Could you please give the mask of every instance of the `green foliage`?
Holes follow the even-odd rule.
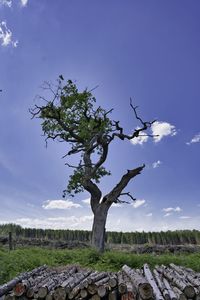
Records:
[[[78,141],[82,142],[86,145],[88,145],[95,134],[100,133],[105,134],[111,132],[111,120],[106,116],[106,110],[105,110],[99,106],[96,110],[93,105],[96,101],[95,97],[92,96],[91,92],[86,89],[82,92],[79,92],[76,85],[69,79],[63,87],[60,84],[56,97],[53,101],[49,101],[47,105],[43,107],[39,116],[43,120],[42,127],[45,135],[54,135],[60,133],[62,138],[67,141],[71,138],[75,138],[74,135],[76,135]],[[69,128],[66,130],[64,129]]]
[[[42,97],[39,98],[46,101],[44,106],[40,106],[36,105],[34,109],[30,110],[34,118],[36,116],[43,120],[41,124],[46,141],[50,139],[67,142],[70,147],[70,150],[67,155],[80,153],[81,157],[80,163],[75,169],[69,180],[67,187],[64,191],[63,198],[67,193],[71,195],[79,193],[83,191],[83,181],[86,179],[93,179],[97,184],[103,176],[110,175],[110,172],[106,170],[104,166],[100,165],[95,169],[95,172],[91,172],[93,165],[89,161],[87,165],[83,164],[83,155],[87,152],[90,156],[93,154],[100,157],[103,152],[103,146],[107,141],[109,134],[113,132],[113,127],[112,120],[108,117],[109,111],[108,112],[100,106],[95,107],[96,100],[92,93],[86,89],[81,92],[78,89],[75,83],[69,80],[65,83],[62,74],[58,81],[58,86],[53,88],[50,84],[46,83],[44,89],[50,91],[53,96],[53,100],[47,100]],[[90,173],[86,170],[90,166]]]
[[[52,250],[37,248],[28,248],[24,249],[19,249],[11,252],[1,249],[0,250],[0,284],[4,283],[16,276],[19,273],[27,271],[44,264],[51,266],[55,266],[71,264],[76,264],[98,270],[113,271],[118,271],[125,264],[126,264],[133,268],[141,268],[144,263],[148,263],[152,268],[157,264],[159,265],[173,263],[194,269],[195,271],[200,272],[200,253],[194,254],[175,255],[169,254],[162,255],[144,254],[140,255],[113,251],[108,251],[103,254],[100,254],[92,249],[59,250]]]

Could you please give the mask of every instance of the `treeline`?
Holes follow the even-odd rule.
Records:
[[[191,244],[196,245],[200,244],[200,231],[196,230],[175,230],[177,231],[145,232],[106,232],[106,242],[116,244],[147,244],[172,245],[178,245]],[[91,232],[84,230],[61,230],[45,229],[27,228],[23,228],[19,225],[13,224],[2,224],[0,227],[0,236],[7,236],[10,231],[17,238],[22,238],[54,240],[71,241],[89,242],[91,238]]]

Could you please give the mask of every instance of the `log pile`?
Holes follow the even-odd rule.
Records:
[[[42,266],[29,272],[25,272],[4,285],[0,286],[0,300],[8,300],[21,299],[25,300],[30,299],[62,300],[69,299],[87,299],[98,300],[102,299],[115,300],[121,299],[122,300],[188,300],[192,299],[196,300],[200,300],[200,274],[186,268],[172,264],[168,266],[156,266],[152,272],[146,263],[142,269],[133,269],[125,264],[119,272],[99,272],[81,268],[78,266],[69,266],[50,269],[46,266]]]

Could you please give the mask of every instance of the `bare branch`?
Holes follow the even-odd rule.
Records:
[[[88,91],[91,92],[98,88],[99,86],[100,85],[96,85],[95,87]]]
[[[126,204],[130,204],[130,202],[123,200],[122,200],[118,198],[117,199],[117,200],[112,203]]]
[[[126,196],[131,197],[129,198],[133,201],[136,201],[136,198],[133,197],[130,193],[131,192],[126,192],[122,193],[118,196]],[[117,199],[117,200],[113,202],[115,203],[119,203],[124,204],[122,203],[129,204],[131,203],[128,201],[122,200],[118,198]]]
[[[125,195],[131,198],[131,200],[136,201],[136,198],[133,197],[130,193],[131,192],[123,192],[125,193],[121,193],[120,196],[125,196]]]
[[[133,106],[131,97],[130,99],[130,105],[134,112],[136,119],[140,121],[142,125],[142,127],[134,130],[134,132],[130,135],[125,134],[124,131],[123,127],[120,126],[119,121],[114,121],[112,125],[113,125],[114,128],[114,134],[113,132],[111,139],[112,140],[116,137],[120,138],[122,140],[126,139],[130,140],[136,137],[140,136],[139,133],[144,131],[151,127],[151,125],[157,120],[154,120],[150,122],[144,122],[141,117],[138,116],[137,111],[138,106]],[[155,135],[147,134],[145,136],[153,137]],[[117,132],[115,132],[115,131],[119,131]]]
[[[119,197],[122,193],[122,192],[129,182],[132,179],[136,176],[140,174],[143,169],[144,169],[145,165],[143,165],[139,167],[131,170],[127,170],[127,173],[123,175],[118,183],[111,191],[111,192],[104,197],[105,198],[107,203],[111,205],[115,200],[119,198]]]
[[[70,165],[69,163],[65,163],[65,165],[69,166],[68,167],[77,169],[78,167],[79,166]]]

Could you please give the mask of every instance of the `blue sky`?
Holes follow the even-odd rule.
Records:
[[[61,195],[71,171],[64,165],[65,161],[61,158],[66,152],[66,146],[50,142],[46,150],[39,120],[31,120],[28,109],[34,105],[34,99],[37,94],[44,94],[40,87],[45,80],[54,82],[61,73],[67,79],[75,80],[79,88],[100,86],[94,92],[98,104],[108,109],[114,107],[113,118],[121,121],[128,134],[138,125],[129,106],[129,97],[133,98],[134,104],[139,106],[139,113],[146,120],[158,119],[152,131],[159,134],[159,138],[140,139],[129,142],[115,142],[110,148],[109,156],[106,164],[112,172],[112,176],[103,179],[100,186],[104,192],[108,192],[117,182],[125,171],[145,163],[146,167],[142,174],[130,183],[126,190],[132,193],[138,199],[134,204],[111,207],[108,218],[107,230],[130,231],[139,230],[200,229],[200,158],[199,154],[200,142],[200,126],[199,122],[200,98],[200,2],[196,0],[191,1],[179,0],[168,1],[104,0],[72,0],[43,1],[35,0],[0,0],[0,90],[0,168],[0,223],[13,222],[29,227],[82,229],[91,229],[92,214],[87,200],[90,194],[84,193],[79,195],[74,199],[67,198],[64,202]]]

